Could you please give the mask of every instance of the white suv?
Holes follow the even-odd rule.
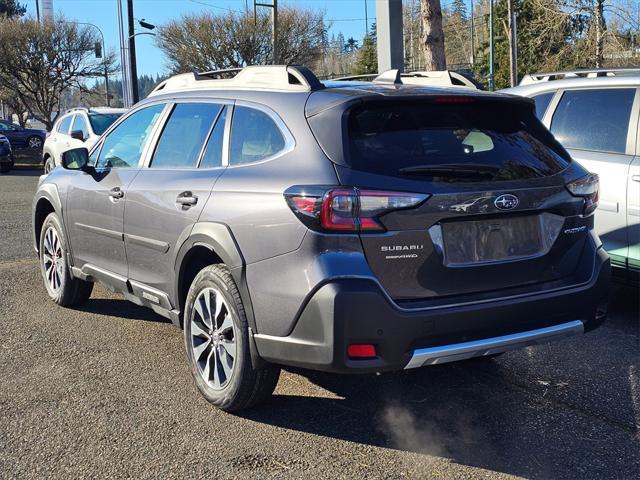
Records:
[[[82,147],[89,149],[94,145],[100,136],[126,109],[118,108],[75,108],[68,111],[57,120],[45,141],[43,149],[43,159],[45,175],[61,163],[62,153],[70,149]]]

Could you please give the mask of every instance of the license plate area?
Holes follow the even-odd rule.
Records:
[[[564,222],[564,217],[545,212],[541,214],[520,216],[508,216],[470,220],[444,222],[431,228],[430,232],[433,242],[441,248],[444,258],[444,264],[451,267],[476,265],[521,260],[538,257],[547,254],[556,240]]]

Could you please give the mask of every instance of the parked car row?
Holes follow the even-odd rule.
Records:
[[[61,165],[41,180],[33,203],[33,239],[48,297],[61,306],[75,306],[87,300],[96,280],[166,317],[184,329],[184,343],[194,382],[206,399],[223,410],[238,411],[264,401],[274,390],[282,364],[331,372],[366,373],[400,370],[461,360],[489,358],[509,350],[580,334],[596,328],[606,317],[611,262],[593,228],[599,195],[598,177],[576,162],[536,116],[534,102],[514,95],[485,93],[473,88],[424,88],[412,77],[389,71],[370,81],[321,81],[308,69],[297,66],[258,66],[238,69],[234,78],[219,79],[216,72],[182,74],[162,82],[151,94],[109,127],[92,148],[59,149]],[[73,126],[57,133],[72,135]]]

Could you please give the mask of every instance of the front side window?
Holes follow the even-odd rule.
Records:
[[[542,120],[551,101],[555,92],[549,92],[543,93],[532,97],[535,103],[536,115],[538,119]]]
[[[596,89],[565,91],[554,113],[550,130],[566,148],[571,148],[616,153],[625,153],[631,111],[636,89],[630,88],[614,88],[610,89]]]
[[[89,137],[89,132],[88,128],[87,123],[83,116],[78,113],[74,118],[73,123],[73,127],[72,125],[71,131],[81,131],[85,140]]]
[[[128,117],[121,123],[105,138],[97,164],[97,168],[134,168],[138,166],[142,154],[149,140],[150,135],[164,108],[165,104],[158,104],[139,110]]]
[[[68,134],[69,133],[69,129],[73,117],[70,115],[61,120],[57,128],[57,132],[64,134]]]
[[[249,163],[265,159],[283,150],[285,146],[285,140],[282,133],[270,116],[259,110],[238,105],[234,110],[232,119],[230,149],[230,164],[235,165]]]
[[[221,105],[209,103],[178,103],[174,108],[165,126],[158,142],[151,164],[151,168],[196,168],[201,151],[208,134],[221,109]]]

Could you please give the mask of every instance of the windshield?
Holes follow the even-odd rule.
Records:
[[[451,102],[427,102],[415,104],[392,104],[364,105],[353,109],[348,120],[349,163],[352,168],[378,174],[398,176],[427,177],[433,181],[516,180],[552,175],[564,169],[571,159],[527,108],[508,102],[475,102],[469,99],[469,103]]]
[[[95,134],[100,135],[122,115],[119,113],[111,113],[109,114],[90,114],[89,119]]]

